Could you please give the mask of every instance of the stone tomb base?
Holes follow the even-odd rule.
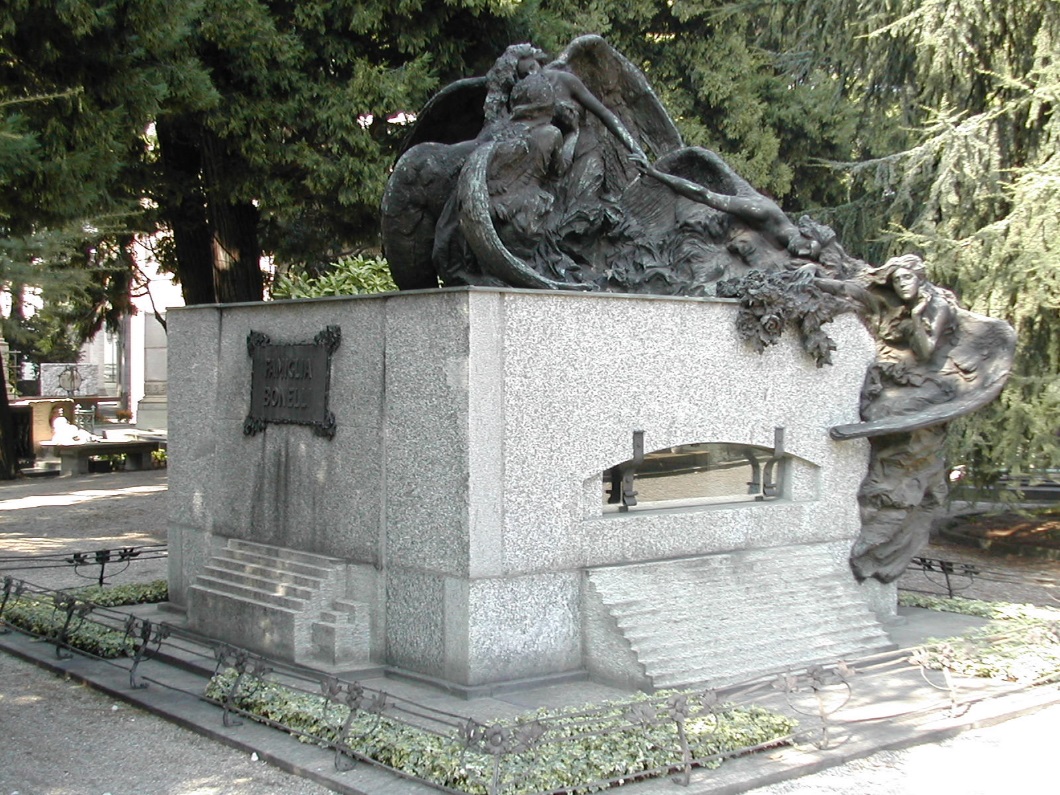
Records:
[[[841,318],[829,328],[838,345],[835,366],[818,369],[790,338],[758,356],[735,336],[733,302],[479,289],[460,289],[375,296],[171,310],[169,358],[170,592],[195,629],[258,652],[342,669],[381,665],[474,694],[518,682],[587,674],[598,679],[646,689],[692,684],[718,685],[777,670],[865,653],[889,646],[877,618],[894,612],[894,590],[855,583],[846,560],[859,528],[856,494],[868,460],[865,441],[833,442],[828,427],[856,421],[862,379],[875,351],[871,339],[852,316]],[[673,457],[682,445],[707,443],[773,455],[765,500],[739,493],[678,501],[644,496],[627,512],[606,504],[603,473],[631,459],[641,439],[644,452]],[[270,424],[255,435],[243,434],[252,399],[248,335],[254,330],[277,342],[304,343],[328,326],[339,326],[342,341],[332,355],[328,401],[336,420],[332,439],[298,424]]]

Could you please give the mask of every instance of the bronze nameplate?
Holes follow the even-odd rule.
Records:
[[[252,330],[247,336],[247,350],[252,362],[250,410],[244,423],[244,435],[252,435],[264,430],[269,423],[299,424],[311,426],[316,433],[329,439],[334,437],[336,426],[335,415],[328,409],[331,357],[342,339],[339,326],[328,326],[308,343],[273,343],[267,335]]]

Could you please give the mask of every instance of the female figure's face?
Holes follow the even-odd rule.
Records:
[[[537,58],[531,55],[521,57],[517,65],[517,74],[519,79],[524,78],[541,70],[541,65]]]
[[[920,284],[920,277],[914,272],[906,268],[897,268],[892,275],[891,281],[894,291],[903,302],[910,302],[918,295]]]

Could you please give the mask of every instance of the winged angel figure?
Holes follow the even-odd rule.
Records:
[[[528,43],[510,46],[485,76],[461,80],[440,91],[421,112],[386,188],[382,205],[383,244],[396,283],[403,290],[466,285],[706,295],[719,280],[758,267],[783,267],[797,246],[779,243],[761,223],[761,211],[786,220],[779,208],[749,185],[712,151],[683,147],[681,136],[642,73],[599,36],[577,37],[554,61]],[[736,202],[725,206],[679,190],[685,183]]]

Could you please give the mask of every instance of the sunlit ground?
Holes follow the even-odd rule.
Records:
[[[134,496],[165,491],[167,485],[150,485],[148,486],[134,486],[123,488],[100,490],[85,490],[70,492],[65,494],[43,495],[37,495],[11,499],[0,502],[0,511],[10,511],[35,508],[67,506],[90,502],[101,499],[128,496]]]
[[[0,560],[30,556],[64,554],[74,550],[85,551],[165,543],[165,493],[167,488],[164,476],[147,473],[137,479],[106,483],[64,482],[57,480],[38,482],[21,482],[8,489],[0,489]],[[33,569],[52,566],[45,561]]]
[[[0,532],[0,549],[4,554],[9,553],[33,555],[60,552],[66,552],[71,545],[70,538],[47,538],[31,536],[16,532]],[[120,538],[121,546],[138,546],[158,543],[158,535],[140,533],[136,534],[123,533],[119,536],[110,535],[87,537],[79,536],[76,541],[76,547],[86,550],[91,550],[113,546],[116,538]]]

